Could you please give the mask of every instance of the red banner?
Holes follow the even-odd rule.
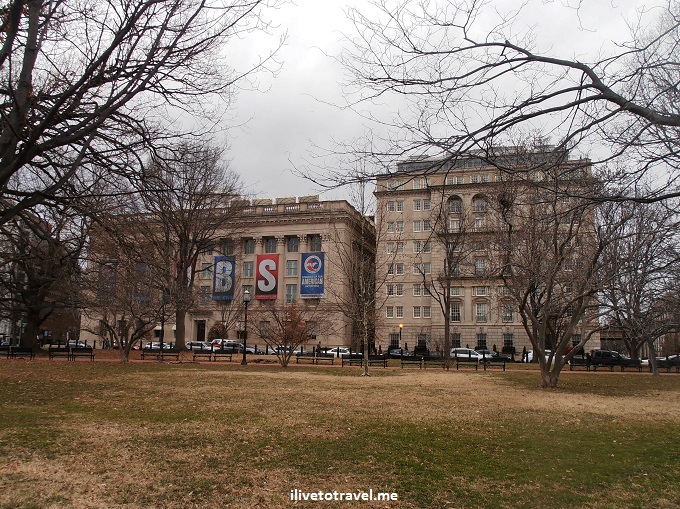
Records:
[[[278,278],[279,254],[267,254],[265,255],[257,255],[256,260],[256,281],[255,298],[258,300],[274,300],[277,298],[278,286]]]

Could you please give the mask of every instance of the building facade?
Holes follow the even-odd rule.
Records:
[[[377,200],[376,228],[379,233],[378,256],[388,257],[389,262],[376,264],[382,308],[378,310],[377,340],[383,349],[397,347],[412,350],[417,347],[443,351],[445,330],[448,322],[451,346],[495,350],[520,355],[524,349],[532,349],[510,290],[504,282],[504,262],[499,252],[499,235],[503,230],[502,195],[512,186],[517,189],[542,180],[549,173],[536,170],[541,165],[520,163],[520,159],[506,156],[502,164],[490,164],[488,158],[472,154],[455,160],[431,159],[414,159],[397,164],[396,171],[378,178],[376,194]],[[579,185],[590,172],[589,160],[566,159],[557,166],[572,169],[566,173]],[[580,339],[580,330],[574,334],[574,343]]]
[[[205,341],[215,338],[242,339],[246,323],[243,296],[246,289],[251,297],[248,307],[248,344],[265,349],[265,343],[257,335],[256,321],[265,319],[268,307],[296,304],[302,310],[319,309],[314,313],[308,313],[309,319],[318,321],[312,347],[320,343],[324,346],[352,345],[354,335],[352,322],[342,311],[337,301],[345,299],[350,289],[350,276],[341,262],[340,253],[367,234],[371,243],[374,226],[371,220],[362,216],[347,201],[320,201],[316,195],[296,198],[257,199],[247,203],[233,221],[228,234],[216,241],[213,248],[199,255],[195,268],[193,304],[186,316],[185,341]],[[175,335],[169,307],[163,326],[164,342],[173,342]],[[84,330],[96,331],[96,327],[91,324],[83,330],[83,339],[102,341],[101,337]],[[161,319],[154,333],[156,342],[161,335]]]

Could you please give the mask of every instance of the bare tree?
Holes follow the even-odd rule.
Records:
[[[350,224],[342,224],[343,232],[336,226],[331,236],[333,247],[333,269],[347,281],[349,285],[329,285],[327,290],[340,312],[352,322],[353,335],[357,340],[354,346],[363,348],[363,376],[369,376],[369,355],[374,342],[376,326],[377,311],[382,308],[385,299],[379,297],[386,278],[384,273],[377,277],[376,264],[384,262],[380,254],[376,253],[376,247],[384,237],[380,232],[385,230],[376,229],[375,224],[367,218],[371,211],[372,200],[367,196],[368,187],[366,182],[361,182],[349,190],[352,195],[351,200],[359,214]],[[350,228],[350,234],[344,228]]]
[[[475,227],[473,214],[458,195],[443,192],[432,200],[429,233],[425,241],[415,241],[416,265],[423,282],[423,292],[431,297],[438,304],[444,323],[444,338],[443,349],[445,368],[449,368],[451,348],[451,328],[452,304],[457,297],[451,293],[455,283],[465,277],[471,277],[486,281],[489,269],[488,262],[483,266],[476,264],[473,255],[475,249],[480,243],[486,247],[489,242],[485,242],[486,228],[480,225]],[[425,270],[426,264],[425,259],[441,260],[441,266],[435,267],[429,266],[429,270]],[[477,201],[471,206],[486,210],[486,201],[482,202]],[[441,253],[430,256],[433,251]]]
[[[237,70],[224,63],[225,44],[252,31],[268,29],[263,11],[278,4],[278,0],[215,1],[183,0],[130,2],[119,0],[105,0],[90,4],[69,0],[11,0],[3,6],[0,21],[0,118],[0,224],[6,222],[19,212],[37,204],[89,191],[87,173],[101,173],[112,182],[119,178],[138,180],[147,148],[153,149],[175,143],[179,135],[199,136],[213,130],[224,106],[228,105],[237,83],[244,82],[251,71],[268,68],[272,55],[244,70]],[[192,122],[177,121],[191,115]],[[185,131],[179,129],[183,125],[192,125]]]
[[[375,118],[399,132],[367,151],[346,147],[356,157],[371,157],[384,169],[410,155],[428,154],[446,160],[474,151],[495,164],[491,148],[510,144],[513,139],[540,130],[542,136],[549,135],[557,153],[578,147],[591,158],[596,173],[618,183],[619,194],[604,193],[604,199],[659,200],[678,195],[678,131],[680,116],[677,108],[679,79],[677,51],[680,34],[679,4],[669,0],[664,7],[639,11],[639,18],[631,23],[630,40],[605,45],[600,55],[588,61],[582,56],[564,59],[541,51],[533,29],[523,21],[560,8],[553,2],[530,1],[497,3],[484,0],[460,1],[374,0],[370,8],[351,8],[348,14],[356,29],[347,51],[339,57],[348,71],[348,93],[352,105],[358,108],[375,100],[402,105],[393,118]],[[560,14],[574,19],[574,33],[581,37],[579,16],[587,16],[588,3],[577,1],[575,10],[565,3]],[[641,194],[635,184],[653,173],[661,176],[656,187]],[[325,177],[325,184],[336,185],[352,179],[355,175],[334,173]]]
[[[244,208],[239,177],[233,172],[228,170],[221,161],[221,151],[203,144],[180,144],[174,150],[152,160],[144,175],[142,186],[139,190],[141,203],[139,213],[148,213],[148,220],[139,227],[144,229],[147,241],[158,254],[158,259],[167,260],[167,285],[175,310],[176,344],[177,348],[185,348],[185,317],[193,303],[196,265],[200,255],[218,248],[220,240],[235,233],[240,228],[234,219]]]
[[[664,335],[678,329],[678,323],[673,321],[674,315],[673,310],[677,305],[675,276],[680,260],[678,249],[678,228],[676,206],[667,208],[661,204],[633,204],[609,205],[602,208],[604,220],[612,224],[621,223],[620,232],[603,250],[601,279],[603,283],[600,300],[610,324],[623,333],[623,340],[630,357],[637,360],[641,348],[645,343],[649,348],[652,371],[657,374],[655,341]]]
[[[15,323],[19,317],[26,324],[21,339],[23,345],[35,348],[37,335],[41,325],[56,309],[74,308],[77,304],[80,272],[80,261],[87,242],[90,221],[81,217],[74,209],[62,206],[49,208],[37,206],[32,210],[23,210],[1,226],[0,231],[3,241],[3,248],[0,254],[0,285],[0,305],[3,313]]]
[[[265,302],[252,312],[252,328],[256,333],[269,347],[273,349],[282,367],[287,368],[294,351],[303,345],[311,341],[319,328],[328,326],[323,319],[323,312],[324,306],[310,302],[300,305],[294,303],[290,304],[277,305],[273,303]]]
[[[582,351],[587,341],[600,330],[598,293],[600,288],[600,271],[602,252],[618,232],[618,225],[599,220],[596,216],[598,210],[591,200],[576,197],[586,192],[585,188],[597,188],[597,182],[581,168],[586,164],[577,162],[559,165],[547,161],[542,172],[516,181],[510,176],[504,183],[495,205],[500,222],[494,250],[505,287],[517,306],[522,323],[534,349],[534,357],[540,363],[542,387],[556,387],[562,369],[574,355]]]

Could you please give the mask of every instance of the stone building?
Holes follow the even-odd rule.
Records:
[[[318,306],[321,311],[311,319],[319,321],[312,347],[320,343],[324,346],[349,345],[353,344],[353,323],[340,310],[336,302],[350,291],[350,276],[340,262],[339,253],[346,247],[361,240],[362,235],[368,235],[364,242],[373,243],[372,234],[374,227],[371,219],[364,217],[345,201],[320,201],[316,195],[296,198],[257,199],[248,203],[233,221],[229,236],[219,239],[213,248],[201,254],[195,266],[194,303],[186,317],[186,341],[202,341],[214,338],[242,339],[245,322],[244,290],[248,290],[252,300],[248,306],[248,344],[264,348],[264,343],[255,332],[254,322],[262,319],[266,305],[298,304],[302,310]],[[173,342],[174,328],[168,311],[164,326],[164,342]],[[91,333],[83,332],[84,339],[102,339]],[[156,342],[160,336],[160,320],[155,331]]]
[[[378,288],[383,306],[377,312],[379,319],[376,335],[383,349],[398,347],[412,350],[417,346],[443,351],[446,316],[439,297],[448,290],[451,346],[490,349],[521,354],[523,348],[532,349],[513,300],[502,278],[503,264],[495,248],[501,228],[499,197],[509,186],[526,187],[541,182],[550,170],[540,170],[542,164],[527,164],[512,154],[513,147],[506,147],[496,152],[503,154],[502,159],[489,163],[488,154],[472,154],[452,160],[426,158],[407,160],[397,165],[396,171],[380,176],[377,181],[376,229],[380,232],[379,255],[392,257],[388,263],[377,264],[376,280],[385,282]],[[590,177],[590,161],[582,159],[569,159],[566,154],[558,166],[579,187]],[[534,163],[541,160],[541,154],[533,154]],[[574,334],[574,341],[578,341],[580,334]]]

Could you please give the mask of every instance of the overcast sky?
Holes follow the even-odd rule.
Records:
[[[270,15],[279,26],[271,36],[254,35],[239,46],[240,58],[252,60],[258,54],[264,55],[275,45],[279,35],[287,30],[288,40],[277,56],[283,65],[277,77],[260,75],[260,92],[240,91],[234,104],[235,124],[245,123],[244,127],[230,129],[228,157],[232,168],[242,176],[250,194],[261,197],[301,196],[320,192],[312,183],[293,175],[291,161],[299,166],[309,159],[315,145],[330,147],[333,139],[348,140],[360,136],[365,130],[365,121],[351,111],[343,110],[326,103],[342,104],[342,68],[324,53],[337,56],[341,49],[342,33],[352,33],[352,28],[344,13],[349,3],[363,8],[369,4],[361,0],[295,0],[295,4],[289,4]],[[626,21],[634,16],[636,10],[661,1],[619,0],[587,0],[579,12],[562,8],[565,3],[575,4],[578,0],[537,0],[535,8],[528,11],[525,22],[537,33],[540,48],[550,55],[585,60],[607,47],[613,40],[624,41],[628,32]],[[322,194],[323,199],[345,198],[343,190]],[[496,6],[506,6],[516,2],[509,0],[497,0]]]

